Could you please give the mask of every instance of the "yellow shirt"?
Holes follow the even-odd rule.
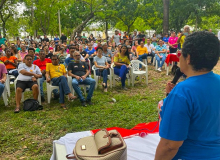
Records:
[[[54,65],[51,63],[47,63],[46,66],[46,72],[50,72],[49,73],[51,80],[52,78],[56,78],[64,75],[66,72],[65,66],[62,64],[58,65]]]
[[[187,36],[183,35],[180,40],[181,48],[182,48],[184,42],[186,37]]]
[[[123,58],[119,52],[118,54],[119,56],[118,57],[114,56],[114,62],[121,63],[123,63],[127,65],[130,64],[130,61],[127,56],[123,56]]]
[[[148,51],[146,47],[142,47],[139,45],[136,50],[136,51],[138,54],[139,55],[143,55],[144,53],[148,53]]]

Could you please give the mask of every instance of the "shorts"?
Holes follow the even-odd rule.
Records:
[[[23,91],[24,93],[25,89],[30,88],[31,89],[34,84],[37,84],[38,86],[37,81],[22,81],[18,80],[16,86],[16,88],[21,88]]]

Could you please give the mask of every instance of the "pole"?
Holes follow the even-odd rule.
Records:
[[[58,15],[59,27],[59,35],[61,38],[61,29],[60,16],[60,10],[58,10]]]

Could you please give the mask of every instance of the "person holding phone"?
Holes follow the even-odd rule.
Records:
[[[184,42],[187,35],[188,36],[190,33],[190,27],[187,25],[185,25],[184,28],[184,30],[181,34],[177,42],[178,43],[182,44],[181,45],[181,49],[182,47]]]

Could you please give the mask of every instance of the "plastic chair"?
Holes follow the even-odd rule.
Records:
[[[38,96],[38,101],[41,106],[41,100],[40,87],[40,80],[38,77],[37,81],[39,93]],[[32,91],[28,88],[26,89],[24,90],[26,91],[22,92],[22,99],[21,99],[23,103],[24,99],[24,92],[25,92]],[[16,93],[16,89],[17,79],[15,79],[14,84],[15,89],[15,93]]]
[[[52,80],[49,84],[47,81],[46,85],[47,89],[47,99],[49,104],[50,104],[52,95],[52,91],[55,89],[58,89],[59,91],[59,86],[53,86],[52,84]]]
[[[94,78],[96,82],[96,85],[95,87],[97,90],[99,78],[101,78],[101,76],[96,75],[96,68],[94,64],[92,67],[92,69],[94,73]],[[112,88],[112,79],[111,75],[108,75],[108,79],[110,80],[110,88]]]
[[[8,104],[7,91],[6,85],[5,87],[2,95],[2,96],[5,106],[9,105]]]
[[[141,77],[144,76],[146,77],[146,83],[148,86],[148,66],[146,65],[142,62],[138,60],[132,60],[130,65],[131,69],[132,87],[133,86],[134,86],[135,77],[138,76],[139,76],[140,81],[141,81]],[[139,70],[139,66],[140,64],[146,68],[145,72],[144,70],[142,71]]]
[[[114,74],[114,63],[111,64],[110,73],[110,78],[111,76],[113,83],[114,88],[115,86],[115,79],[119,77],[118,75]],[[127,72],[126,78],[127,76],[128,82],[129,87],[130,85],[130,69],[128,74]]]
[[[7,73],[7,83],[5,83],[5,86],[7,90],[8,96],[9,98],[10,96],[10,81],[11,79],[15,79],[16,78],[12,75],[8,75]]]

